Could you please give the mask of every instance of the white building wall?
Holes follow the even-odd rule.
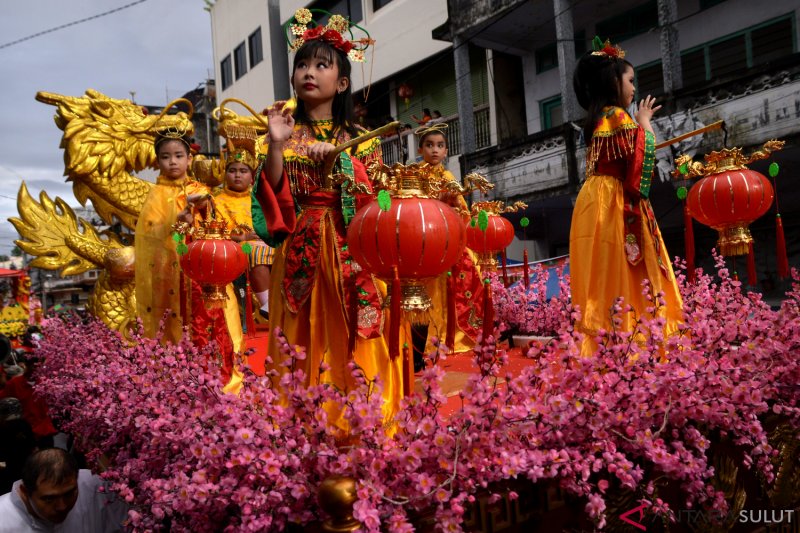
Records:
[[[257,110],[263,109],[274,101],[269,31],[279,31],[283,36],[283,28],[270,28],[268,24],[267,0],[218,0],[211,9],[212,31],[218,102],[230,97],[240,98]],[[354,64],[352,82],[354,91],[363,88],[370,80],[375,83],[450,47],[450,43],[433,40],[431,36],[432,30],[447,20],[447,0],[395,0],[373,13],[371,0],[362,0],[362,11],[365,19],[357,23],[366,28],[377,44],[367,52],[367,62],[363,64]],[[230,53],[233,61],[233,50],[260,25],[262,30],[262,41],[264,45],[264,60],[225,90],[221,90],[220,62]],[[282,22],[288,20],[298,8],[309,6],[310,2],[294,0],[283,0],[280,4]]]
[[[243,100],[259,111],[275,100],[272,79],[272,62],[270,46],[267,4],[267,0],[217,0],[211,8],[211,19],[215,76],[217,91],[217,103],[233,96]],[[235,68],[233,68],[233,83],[226,90],[222,91],[221,61],[230,53],[232,62],[234,61],[233,50],[243,42],[247,45],[247,39],[260,25],[262,34],[263,60],[250,70],[248,48],[248,72],[238,80],[235,79]],[[236,113],[247,113],[235,104],[231,106]]]

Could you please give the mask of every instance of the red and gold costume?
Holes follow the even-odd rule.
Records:
[[[362,368],[369,380],[379,376],[383,384],[384,412],[388,419],[398,410],[402,391],[401,358],[390,359],[384,336],[385,315],[383,307],[385,287],[352,260],[346,244],[345,214],[352,216],[356,208],[371,200],[372,194],[356,194],[354,198],[343,195],[340,187],[325,190],[321,164],[316,163],[307,156],[308,147],[318,141],[314,130],[330,128],[330,121],[317,121],[313,125],[297,124],[283,151],[284,172],[279,186],[272,190],[265,174],[260,174],[256,195],[266,218],[270,235],[265,240],[289,235],[277,251],[272,270],[272,286],[270,292],[270,320],[272,326],[281,328],[289,342],[306,347],[307,359],[298,362],[310,383],[329,383],[344,391],[354,389],[354,380],[347,366],[351,358],[348,347],[350,335],[357,336],[352,360]],[[376,138],[358,145],[352,160],[354,180],[371,188],[364,165],[380,159],[380,144]],[[350,136],[343,131],[327,142],[337,145],[349,140]],[[345,428],[340,413],[329,411],[329,421]],[[321,374],[319,368],[323,360],[331,368]],[[273,342],[269,351],[277,358],[277,345]]]
[[[635,309],[637,317],[645,316],[647,307],[652,306],[643,296],[641,283],[645,278],[651,281],[653,294],[663,290],[666,304],[658,313],[666,319],[665,335],[675,332],[682,317],[682,303],[674,273],[648,198],[655,160],[655,136],[634,122],[627,112],[617,106],[604,109],[587,149],[586,180],[578,196],[573,213],[570,235],[570,269],[572,301],[581,310],[581,320],[576,327],[588,337],[582,348],[585,355],[594,350],[592,338],[601,329],[612,330],[611,309],[615,299],[620,296]],[[637,318],[631,313],[623,314],[620,330],[631,331]]]
[[[482,330],[479,318],[482,314],[483,285],[480,271],[471,250],[465,248],[460,260],[449,270],[453,277],[455,289],[454,293],[456,310],[456,326],[455,343],[453,348],[455,352],[465,352],[473,349],[478,333]],[[430,312],[429,337],[435,335],[441,342],[445,340],[447,320],[447,275],[446,273],[426,283],[426,289],[432,301]],[[441,200],[462,211],[465,223],[469,221],[469,209],[462,195],[442,195]],[[451,181],[456,181],[455,175],[444,169],[443,175]]]

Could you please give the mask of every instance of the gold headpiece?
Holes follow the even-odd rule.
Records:
[[[313,40],[321,40],[344,52],[351,61],[358,62],[365,62],[365,50],[374,43],[365,29],[351,22],[341,15],[330,13],[324,10],[301,8],[296,11],[293,18],[283,25],[290,50],[295,51],[301,47],[305,42]],[[326,26],[319,26],[313,20],[312,13],[330,16]],[[365,37],[353,39],[353,27],[364,33]],[[345,38],[345,34],[349,35],[349,39]],[[293,41],[289,35],[294,35]]]
[[[174,125],[156,130],[156,139],[154,144],[156,148],[163,142],[170,140],[177,140],[183,142],[191,154],[191,146],[189,141],[186,137],[189,132],[190,134],[190,126]]]
[[[604,43],[599,36],[595,36],[592,42],[593,52],[592,50],[591,55],[612,57],[615,58],[624,59],[625,53],[619,45],[612,45],[608,38]]]
[[[255,127],[226,124],[222,133],[226,136],[226,145],[224,157],[225,168],[232,163],[245,163],[254,173],[258,165],[258,160],[256,156],[256,145],[258,138],[258,132]]]
[[[414,132],[415,135],[421,138],[427,134],[436,133],[443,134],[446,138],[448,126],[448,124],[443,122],[441,123],[435,123],[430,125],[424,126],[417,128]]]

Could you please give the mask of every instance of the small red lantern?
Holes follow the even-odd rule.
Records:
[[[247,267],[248,261],[247,256],[238,244],[229,239],[225,221],[210,220],[202,223],[195,234],[195,239],[187,245],[187,251],[180,258],[180,264],[186,275],[201,285],[205,303],[211,307],[222,307],[227,297],[225,287],[243,273]]]
[[[495,271],[497,267],[496,255],[501,252],[513,241],[514,229],[510,221],[499,214],[503,212],[515,211],[518,207],[503,209],[503,202],[497,201],[485,201],[483,202],[475,202],[472,207],[473,218],[467,228],[467,246],[479,255],[478,262],[482,269],[489,271]],[[488,218],[485,231],[481,228],[482,224],[479,219],[484,216]]]
[[[406,109],[408,109],[410,103],[410,99],[414,96],[414,90],[408,83],[404,83],[397,87],[397,93],[399,97],[403,99]]]
[[[748,169],[745,165],[754,159],[746,159],[738,148],[734,148],[712,153],[706,156],[706,163],[702,167],[702,172],[705,176],[692,186],[687,197],[687,206],[691,215],[700,222],[719,231],[718,248],[724,256],[746,255],[753,241],[748,225],[766,213],[772,203],[774,196],[774,190],[769,180],[758,172]]]

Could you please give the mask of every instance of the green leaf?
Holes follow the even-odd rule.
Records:
[[[682,175],[686,175],[688,172],[688,163],[684,163],[680,165],[678,169],[679,171]]]
[[[188,251],[188,247],[185,243],[180,243],[176,248],[177,253],[181,256],[186,254]]]
[[[241,246],[242,249],[244,253],[249,255],[252,251],[252,247],[250,243],[248,242],[243,242]]]
[[[488,227],[488,214],[485,210],[481,210],[478,215],[478,219],[477,223],[481,231],[485,232]]]
[[[778,163],[774,162],[769,165],[768,171],[770,176],[770,177],[775,178],[778,174],[780,169]]]
[[[172,234],[172,238],[174,242],[179,243],[183,242],[184,238],[185,237],[181,234],[177,232],[173,232]]]
[[[685,200],[687,196],[688,192],[687,188],[683,186],[682,186],[678,188],[676,192],[677,196],[680,200]]]
[[[477,223],[477,219],[476,218],[472,218],[470,221],[470,227],[476,227]]]
[[[529,226],[530,222],[529,218],[527,217],[522,217],[520,220],[520,226],[523,228],[525,228]]]
[[[600,37],[596,35],[592,41],[592,45],[593,51],[599,51],[603,49],[604,43]]]
[[[377,199],[380,209],[384,211],[389,211],[391,208],[391,197],[390,193],[386,190],[380,190],[377,196]]]

